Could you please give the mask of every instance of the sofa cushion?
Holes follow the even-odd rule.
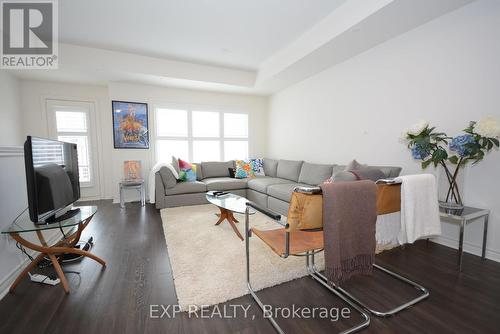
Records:
[[[172,188],[177,184],[177,180],[172,172],[169,167],[164,166],[160,168],[159,173],[163,183],[165,189]]]
[[[279,160],[277,170],[277,177],[297,182],[298,181],[303,161],[281,160]]]
[[[234,161],[228,161],[226,162],[201,162],[202,169],[202,173],[204,178],[219,177],[229,177],[228,167],[229,168],[234,168]]]
[[[276,177],[277,175],[278,160],[277,160],[265,158],[263,160],[263,164],[264,172],[265,176]]]
[[[357,180],[356,175],[348,171],[340,171],[333,175],[332,180],[332,182],[354,181],[356,181]]]
[[[346,166],[344,165],[334,165],[333,168],[332,176],[333,176],[338,173],[342,171],[345,171]]]
[[[382,179],[386,177],[384,173],[378,168],[374,167],[366,167],[359,170],[352,170],[351,173],[355,175],[357,179],[362,180],[371,180],[375,182],[376,181],[380,179]]]
[[[291,183],[287,184],[279,184],[271,185],[267,187],[267,193],[268,195],[281,200],[288,202],[290,202],[293,190],[298,186],[308,186],[307,184],[295,183]]]
[[[280,184],[293,183],[293,182],[288,180],[277,178],[265,176],[263,177],[256,177],[248,180],[247,185],[248,183],[248,188],[252,189],[259,192],[266,194],[268,186],[275,184]]]
[[[373,166],[379,169],[384,173],[386,178],[394,178],[399,176],[401,172],[402,168],[401,167],[385,166]]]
[[[358,161],[354,159],[345,167],[345,171],[355,170],[359,170],[363,168],[369,166],[366,164],[362,164],[358,162]]]
[[[357,170],[361,170],[365,168],[375,168],[379,169],[384,173],[386,178],[393,178],[399,176],[402,169],[401,167],[389,166],[370,166],[366,164],[362,164],[355,160],[353,160],[343,169],[346,171]],[[335,170],[334,173],[335,175]]]
[[[180,194],[207,192],[207,187],[205,183],[198,181],[194,181],[190,182],[180,182],[176,184],[173,188],[166,188],[165,190],[165,194],[168,195],[175,195]]]
[[[203,176],[202,167],[201,163],[194,163],[196,166],[196,180],[199,181],[203,179]]]
[[[247,179],[238,179],[227,177],[218,177],[216,178],[205,178],[202,182],[206,184],[208,190],[219,190],[223,191],[227,190],[244,189],[247,187]]]
[[[268,196],[267,204],[267,208],[274,212],[275,212],[284,216],[287,216],[289,207],[289,203],[285,201],[280,200],[270,196]]]
[[[268,195],[259,192],[251,189],[247,189],[246,192],[246,196],[245,196],[248,200],[257,204],[264,207],[267,207],[267,201]]]
[[[368,179],[378,179],[382,176],[382,178],[394,178],[400,175],[402,169],[401,167],[387,166],[373,166],[363,165],[358,163],[355,161],[357,165],[359,171],[363,171],[367,170],[371,172],[373,170],[377,170],[381,171],[384,175],[375,175],[374,177]],[[343,181],[352,181],[356,180],[356,176],[352,173],[347,170],[348,166],[333,166],[333,174],[332,178],[334,182]],[[353,171],[356,172],[356,170]]]
[[[301,169],[298,181],[305,184],[314,185],[318,185],[326,180],[331,177],[333,169],[333,165],[319,164],[313,164],[304,162]]]

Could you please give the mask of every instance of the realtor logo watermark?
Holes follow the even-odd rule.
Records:
[[[255,314],[249,313],[251,305],[234,304],[209,306],[210,305],[188,305],[186,310],[183,311],[180,305],[151,304],[149,307],[149,317],[155,319],[173,319],[185,312],[188,318],[215,319],[213,318],[224,319],[249,318],[252,320],[256,319]],[[335,307],[308,307],[298,306],[294,304],[288,307],[274,307],[264,303],[262,313],[264,319],[272,318],[295,319],[328,319],[333,322],[340,321],[351,318],[351,310],[346,307],[341,308]]]
[[[0,3],[1,10],[0,15],[2,22],[1,27],[2,31],[0,68],[8,69],[57,69],[58,65],[58,31],[57,0],[40,0],[24,1],[2,0]]]

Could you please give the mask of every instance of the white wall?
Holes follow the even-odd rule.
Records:
[[[0,146],[21,145],[23,141],[22,137],[20,105],[20,87],[19,80],[4,70],[0,70],[0,112],[2,128],[0,132]]]
[[[319,162],[346,163],[354,158],[372,164],[387,164],[404,166],[403,174],[422,172],[418,163],[412,160],[409,150],[398,140],[403,130],[420,119],[426,119],[449,134],[458,134],[469,122],[487,115],[500,115],[500,46],[498,42],[500,27],[500,1],[480,0],[422,26],[303,81],[272,96],[269,119],[269,149],[270,156]],[[500,169],[500,152],[494,152],[484,161],[468,170],[466,177],[465,204],[492,209],[488,246],[488,257],[500,260],[500,181],[498,173]],[[482,223],[475,223],[468,226],[466,238],[466,250],[477,253],[481,242]],[[445,224],[443,243],[455,246],[458,233],[456,227]]]
[[[111,101],[118,100],[148,103],[150,131],[153,131],[153,113],[155,105],[202,106],[224,110],[233,110],[249,113],[250,131],[250,155],[261,156],[266,153],[267,135],[266,129],[268,101],[266,97],[209,92],[113,82],[107,86],[97,86],[66,84],[37,81],[26,81],[21,82],[22,92],[22,107],[24,120],[23,135],[29,134],[44,137],[48,136],[47,112],[45,102],[47,98],[66,100],[89,101],[95,103],[98,147],[99,171],[99,185],[89,193],[88,189],[85,197],[96,198],[109,198],[118,199],[118,183],[123,175],[123,160],[141,160],[143,164],[143,176],[147,179],[147,173],[153,162],[153,147],[148,150],[114,149],[113,144]],[[131,191],[126,198],[131,199],[138,199],[138,195]]]
[[[0,229],[4,230],[9,227],[18,214],[28,207],[27,200],[24,170],[24,162],[23,151],[21,147],[7,149],[0,147],[0,165],[2,169],[0,176],[1,191],[0,192],[0,210],[1,214],[0,221]],[[25,257],[18,250],[15,245],[15,241],[6,234],[2,234],[0,238],[0,298],[1,298],[18,273],[19,266],[25,261]]]
[[[105,197],[105,194],[110,192],[111,183],[109,182],[110,164],[110,158],[106,148],[113,144],[109,133],[106,129],[105,125],[111,126],[107,87],[103,86],[97,86],[66,84],[37,81],[29,81],[21,80],[21,90],[22,102],[21,107],[23,115],[23,131],[24,135],[31,135],[46,138],[50,138],[46,106],[46,99],[78,101],[83,101],[93,103],[95,110],[95,115],[92,115],[91,123],[96,124],[96,130],[97,152],[94,152],[97,160],[97,170],[94,174],[95,180],[94,186],[89,188],[82,188],[82,197],[88,199],[96,199]]]
[[[0,176],[0,229],[2,230],[7,228],[18,214],[27,207],[27,201],[24,171],[23,151],[21,146],[23,142],[21,117],[20,108],[20,88],[19,81],[4,70],[0,70],[0,116],[2,129],[0,132],[0,167],[1,171]],[[0,296],[3,294],[11,281],[9,279],[23,260],[13,242],[8,235],[0,235]]]
[[[155,106],[195,107],[240,112],[247,112],[249,116],[249,155],[254,156],[262,156],[266,155],[268,98],[266,97],[189,90],[115,82],[109,84],[110,105],[112,100],[143,102],[148,103],[150,131],[154,132],[153,115]],[[113,167],[112,174],[114,184],[118,184],[123,172],[123,160],[142,160],[143,174],[151,168],[154,161],[154,141],[151,141],[151,150],[112,150],[112,163]],[[118,187],[114,188],[113,198],[118,199]]]

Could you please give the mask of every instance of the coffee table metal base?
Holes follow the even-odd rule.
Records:
[[[234,216],[232,211],[220,207],[219,206],[220,214],[218,214],[219,218],[215,225],[220,225],[226,219],[231,226],[238,237],[243,241],[244,239],[243,237],[236,226],[236,223],[240,223],[239,222]]]

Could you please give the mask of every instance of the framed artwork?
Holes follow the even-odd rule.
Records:
[[[129,161],[124,161],[124,180],[137,180],[142,178],[141,163],[141,161],[137,160],[127,160]]]
[[[118,101],[112,101],[113,125],[114,149],[149,149],[148,115],[148,108],[146,103]]]

